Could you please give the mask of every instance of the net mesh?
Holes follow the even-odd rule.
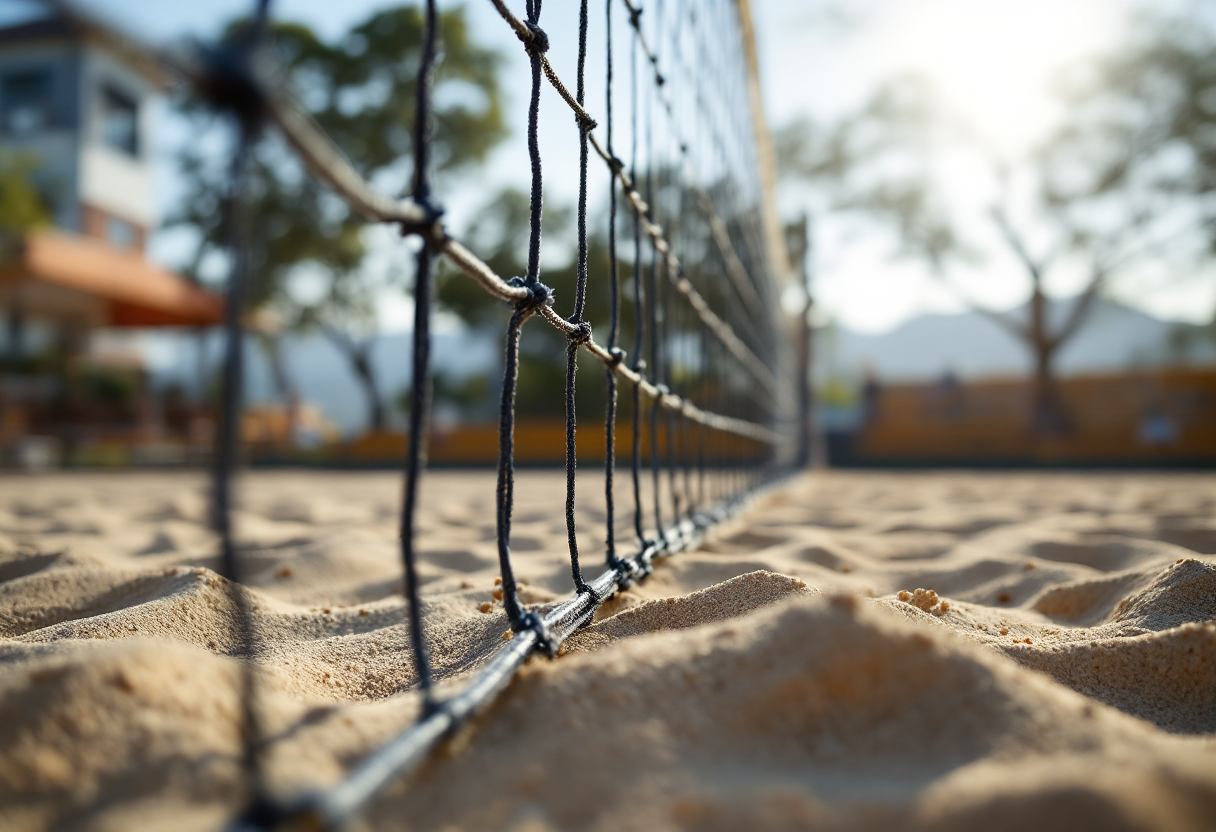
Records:
[[[506,685],[517,669],[536,653],[551,655],[610,595],[651,574],[656,560],[696,545],[708,529],[794,465],[799,420],[794,364],[779,299],[785,254],[775,247],[770,177],[766,178],[750,25],[744,0],[604,0],[564,3],[543,11],[541,0],[527,0],[519,14],[503,0],[488,0],[526,52],[531,75],[526,116],[531,193],[527,270],[523,276],[500,276],[450,234],[431,184],[431,91],[442,44],[435,1],[427,0],[415,106],[413,174],[408,199],[387,197],[365,181],[290,95],[264,44],[270,20],[270,0],[257,0],[251,23],[236,40],[192,53],[156,56],[230,117],[236,130],[226,211],[230,253],[221,401],[214,456],[213,503],[225,577],[239,583],[242,566],[230,523],[232,477],[237,464],[242,358],[242,308],[250,269],[245,169],[251,149],[268,128],[278,131],[306,168],[368,221],[395,224],[420,243],[414,257],[415,295],[409,433],[400,541],[411,648],[425,705],[417,723],[354,767],[335,787],[303,796],[271,795],[265,784],[252,662],[245,662],[243,693],[244,758],[252,796],[233,828],[265,829],[306,818],[324,827],[342,826]],[[418,598],[416,521],[418,493],[425,473],[435,271],[439,261],[503,301],[506,311],[497,475],[497,538],[505,608],[514,636],[462,691],[444,699],[435,694]],[[565,336],[566,519],[573,594],[568,601],[534,610],[521,604],[510,557],[520,333],[535,320]],[[573,297],[557,297],[544,281],[541,229],[545,162],[538,126],[540,108],[567,108],[573,115],[562,153],[578,152],[577,277]],[[607,539],[587,541],[575,524],[576,484],[578,412],[575,393],[579,357],[599,362],[604,371],[606,412],[583,430],[604,430],[606,445],[601,498],[607,513]],[[549,58],[548,18],[577,14],[577,59],[560,74]],[[245,594],[232,591],[239,638],[256,658],[257,648]],[[587,253],[593,232],[606,241],[607,267],[594,268]],[[603,211],[590,211],[592,173],[603,177]],[[598,108],[586,98],[592,72],[599,72],[604,99]],[[88,24],[128,51],[140,46],[90,20]],[[615,518],[632,514],[632,539],[622,537]],[[617,501],[616,480],[629,479],[627,501]],[[588,66],[589,42],[603,58],[600,67]],[[617,442],[617,429],[628,423],[629,446]],[[83,20],[76,9],[55,2],[58,12]],[[597,214],[605,227],[590,228]]]

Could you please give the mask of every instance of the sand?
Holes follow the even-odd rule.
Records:
[[[659,830],[728,829],[1214,829],[1216,814],[1216,475],[826,472],[806,475],[761,499],[701,549],[662,562],[651,579],[612,600],[554,661],[535,659],[493,707],[410,779],[383,797],[362,822],[367,829]],[[241,646],[232,637],[231,608],[206,525],[205,480],[186,473],[7,476],[0,484],[0,830],[215,829],[241,804],[236,695]],[[285,791],[323,786],[413,718],[419,708],[406,641],[395,538],[400,484],[393,474],[251,473],[241,482],[238,526],[256,619],[260,695],[272,784]],[[431,474],[423,494],[424,612],[440,680],[457,687],[501,645],[506,621],[494,595],[493,483],[488,473]],[[524,473],[519,478],[514,544],[528,603],[552,602],[570,591],[558,473]],[[584,559],[600,559],[603,517],[599,474],[589,469],[580,480]]]

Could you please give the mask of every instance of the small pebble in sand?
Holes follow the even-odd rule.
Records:
[[[1009,631],[1008,630],[1008,629],[1003,627],[999,630],[999,634],[1003,636],[1003,635],[1007,635]]]
[[[1031,570],[1037,567],[1034,561],[1028,561],[1024,567],[1027,570]]]
[[[362,616],[368,616],[370,611],[365,608],[361,608],[359,611],[359,615]]]
[[[998,603],[1005,604],[1010,603],[1012,599],[1009,593],[1003,592],[997,596]]]
[[[480,604],[478,608],[482,613],[490,613],[493,609],[493,604],[489,602],[485,602]]]
[[[841,573],[849,573],[853,571],[853,567],[847,564],[841,566]]]
[[[495,577],[494,580],[494,586],[498,586],[502,584],[502,578],[500,577]]]
[[[293,576],[293,570],[289,567],[285,566],[278,570],[277,575],[280,578],[288,578]]]
[[[910,593],[903,589],[897,594],[897,598],[901,601],[909,604],[927,612],[931,612],[936,615],[941,615],[950,610],[950,604],[940,599],[934,590],[919,588]]]
[[[898,596],[900,600],[910,604],[918,608],[927,612],[931,610],[938,605],[939,601],[938,597],[935,591],[931,589],[918,588],[910,594],[906,591],[901,591]]]
[[[499,601],[503,600],[504,594],[502,587],[497,587],[492,591],[492,596],[495,601]]]

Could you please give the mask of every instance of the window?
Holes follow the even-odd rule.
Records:
[[[134,225],[124,220],[111,216],[106,218],[105,235],[108,242],[118,248],[125,249],[136,248],[138,240],[138,234]]]
[[[111,88],[104,88],[102,95],[102,139],[106,146],[132,156],[139,156],[138,108],[136,102],[130,97]]]
[[[35,71],[26,71],[9,74],[0,79],[0,126],[6,134],[19,136],[35,134],[52,126],[51,87],[51,75],[48,70]]]

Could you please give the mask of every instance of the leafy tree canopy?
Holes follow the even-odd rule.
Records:
[[[412,138],[417,68],[421,53],[424,19],[419,7],[402,6],[379,11],[335,42],[324,41],[302,23],[278,22],[272,27],[272,44],[304,108],[335,141],[359,172],[389,190],[401,190],[412,168]],[[302,169],[280,139],[271,133],[260,142],[249,165],[247,187],[257,233],[253,235],[251,305],[282,307],[289,322],[301,303],[292,294],[289,278],[298,265],[311,262],[325,270],[334,281],[345,281],[358,271],[367,253],[363,221]],[[506,133],[497,78],[501,55],[472,41],[462,8],[440,14],[444,48],[436,75],[434,160],[439,173],[458,172],[481,162]],[[193,226],[201,235],[199,251],[189,271],[198,274],[213,252],[222,252],[225,242],[222,207],[227,181],[223,159],[192,146],[181,155],[187,195],[168,223]],[[201,126],[212,115],[199,100],[182,101],[182,109]],[[326,300],[338,304],[359,293],[343,288]],[[246,23],[238,20],[228,26],[226,37],[235,38]]]

